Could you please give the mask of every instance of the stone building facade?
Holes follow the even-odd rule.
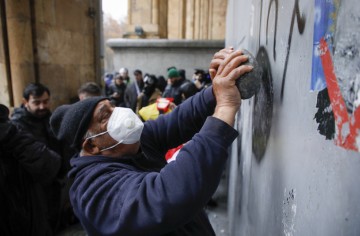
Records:
[[[207,70],[211,59],[215,52],[224,47],[227,0],[128,0],[128,6],[129,10],[128,17],[127,31],[123,38],[119,39],[111,39],[106,44],[114,50],[114,64],[110,71],[117,71],[120,67],[125,67],[129,69],[131,74],[135,69],[140,69],[144,72],[153,74],[157,76],[166,75],[167,68],[173,66],[186,71],[187,78],[191,78],[196,68],[199,69]]]
[[[127,33],[124,37],[133,38],[156,38],[177,39],[200,40],[224,40],[225,36],[225,24],[227,0],[128,0],[129,11],[128,12],[128,20]]]
[[[0,0],[0,103],[12,107],[21,105],[22,100],[22,91],[29,82],[39,82],[48,86],[51,91],[53,107],[70,102],[72,98],[77,97],[77,90],[82,83],[90,81],[102,83],[101,78],[104,71],[103,67],[101,29],[102,17],[101,10],[102,0],[75,1],[71,0],[18,0],[14,1]],[[225,30],[225,17],[227,1],[221,0],[128,0],[128,21],[127,32],[123,38],[137,39],[142,38],[148,39],[207,40],[224,40]],[[209,61],[209,57],[202,60]],[[205,50],[203,45],[201,50]]]
[[[8,106],[20,106],[22,99],[22,91],[29,82],[39,82],[48,86],[51,92],[53,107],[69,102],[71,98],[77,95],[77,90],[84,81],[94,81],[101,76],[100,33],[101,0],[80,1],[66,0],[22,0],[10,1],[0,0],[0,21],[1,27],[0,36],[0,102]]]

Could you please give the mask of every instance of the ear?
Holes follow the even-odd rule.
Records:
[[[24,98],[22,98],[22,104],[26,107],[27,107],[28,101]]]
[[[100,153],[100,149],[95,145],[92,143],[91,139],[87,139],[83,142],[82,147],[83,151],[87,154],[94,155],[98,155]]]

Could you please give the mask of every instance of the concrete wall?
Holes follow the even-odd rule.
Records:
[[[360,44],[360,6],[355,0],[341,1],[326,1],[298,0],[292,1],[280,0],[260,1],[230,0],[228,5],[226,42],[227,46],[233,45],[237,48],[245,48],[255,55],[265,71],[259,93],[251,99],[243,101],[236,125],[241,134],[232,147],[232,156],[230,162],[229,197],[229,214],[231,235],[322,235],[326,236],[353,235],[360,235],[360,189],[357,184],[360,177],[360,158],[358,140],[359,118],[358,111],[360,58],[359,54]],[[320,17],[325,11],[318,5],[332,3],[338,11],[329,18],[333,23],[324,28],[329,34],[324,35],[329,48],[322,47],[319,41],[313,40],[319,31]],[[311,85],[316,76],[325,75],[329,96],[324,96],[324,90],[319,91]],[[322,64],[314,64],[316,56],[321,59]],[[331,128],[334,134],[326,136],[323,131],[331,133]]]
[[[180,69],[185,69],[187,78],[191,78],[195,68],[207,70],[214,53],[218,51],[224,47],[224,41],[210,41],[206,40],[202,41],[186,40],[144,39],[111,39],[107,41],[107,45],[113,49],[115,53],[114,58],[114,70],[117,71],[122,67],[128,68],[131,76],[135,69],[139,69],[146,73],[154,74],[157,76],[162,75],[166,77],[167,67],[174,66]]]

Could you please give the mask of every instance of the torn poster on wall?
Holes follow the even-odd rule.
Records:
[[[318,98],[318,104],[322,103],[319,99],[325,98],[329,98],[329,106],[316,114],[316,118],[319,123],[318,119],[321,113],[325,117],[326,112],[332,113],[333,121],[332,125],[329,119],[322,119],[329,126],[327,131],[331,130],[331,125],[335,126],[334,132],[335,144],[350,150],[360,151],[360,57],[359,53],[360,43],[360,7],[348,3],[348,1],[332,0],[315,0],[315,6],[314,29],[314,45],[313,50],[312,73],[311,90],[320,91]],[[319,128],[321,134],[327,133],[321,131],[321,127],[327,127],[320,123]],[[324,96],[324,90],[327,90],[328,96]],[[326,136],[328,138],[332,136],[328,132]]]

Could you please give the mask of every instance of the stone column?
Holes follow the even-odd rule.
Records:
[[[167,25],[168,33],[168,38],[171,39],[183,39],[185,38],[186,16],[186,1],[184,0],[169,0],[168,3],[168,27]]]
[[[37,81],[36,80],[34,62],[33,42],[31,8],[31,0],[19,0],[15,1],[6,1],[5,7],[6,13],[7,27],[10,61],[10,74],[11,72],[14,106],[20,105],[22,101],[22,96],[23,90],[28,83]]]
[[[11,106],[13,105],[12,96],[12,92],[10,80],[11,79],[10,74],[9,60],[8,47],[8,42],[6,24],[6,23],[5,0],[0,0],[0,56],[0,103],[1,103],[7,106]]]

